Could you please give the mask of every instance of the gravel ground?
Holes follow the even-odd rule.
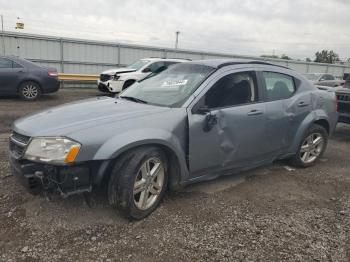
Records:
[[[9,124],[16,118],[28,113],[73,100],[99,95],[95,90],[63,90],[57,94],[43,97],[39,101],[28,103],[12,98],[0,98],[0,260],[5,261],[211,261],[350,261],[350,166],[350,126],[339,125],[335,135],[330,142],[323,159],[314,167],[306,169],[291,169],[282,163],[275,164],[244,173],[243,179],[238,183],[226,178],[189,187],[179,192],[168,194],[159,209],[146,219],[138,222],[128,222],[103,201],[95,202],[91,208],[87,206],[82,196],[75,196],[68,199],[53,198],[49,201],[45,198],[31,196],[22,189],[10,175],[7,160],[7,139],[9,131]],[[204,190],[213,183],[215,190]]]

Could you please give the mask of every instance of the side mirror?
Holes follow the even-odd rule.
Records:
[[[326,81],[324,80],[326,79],[322,78],[318,81]]]
[[[197,114],[205,115],[209,113],[210,113],[210,108],[209,110],[208,106],[204,105],[202,106],[200,106],[196,111]]]
[[[152,72],[151,68],[148,67],[142,70],[144,71],[141,72],[145,73],[149,73]]]

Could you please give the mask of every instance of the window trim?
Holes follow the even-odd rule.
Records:
[[[291,75],[279,72],[273,71],[262,70],[258,72],[257,71],[258,76],[261,80],[262,91],[264,94],[264,102],[269,102],[280,101],[289,99],[295,95],[298,89],[298,86],[297,86],[295,77]],[[272,73],[286,76],[292,78],[292,80],[294,87],[294,92],[288,97],[282,99],[270,100],[268,99],[267,88],[265,80],[264,73]]]
[[[17,69],[24,68],[24,66],[23,66],[17,62],[13,61],[12,62],[12,67],[13,69]],[[19,66],[18,67],[14,67],[15,64]]]

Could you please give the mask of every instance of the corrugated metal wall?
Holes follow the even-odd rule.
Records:
[[[339,65],[312,63],[298,61],[291,61],[275,59],[266,59],[259,57],[252,57],[227,54],[203,52],[188,50],[179,50],[146,46],[122,44],[116,43],[53,37],[40,35],[35,35],[11,32],[5,32],[0,42],[0,53],[3,49],[3,41],[5,44],[6,55],[16,55],[36,62],[42,65],[57,68],[59,72],[89,74],[98,74],[102,71],[111,68],[127,65],[138,59],[148,57],[183,58],[195,60],[202,59],[231,58],[247,58],[268,61],[277,64],[289,67],[302,73],[307,72],[328,72],[340,77],[345,73],[350,73],[350,67]]]

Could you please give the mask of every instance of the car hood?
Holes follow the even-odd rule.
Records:
[[[33,137],[34,136],[69,136],[70,133],[96,126],[143,116],[147,115],[147,116],[170,110],[169,108],[155,106],[133,102],[121,99],[117,99],[108,97],[99,97],[97,98],[89,99],[71,103],[49,109],[41,112],[28,115],[15,121],[12,126],[13,130],[21,134]]]
[[[101,73],[103,74],[112,75],[123,73],[127,73],[134,72],[137,70],[130,68],[116,68],[118,69],[113,69],[107,70],[103,72]]]
[[[341,93],[346,93],[350,94],[350,89],[349,88],[337,87],[333,89],[336,91],[334,92]]]

